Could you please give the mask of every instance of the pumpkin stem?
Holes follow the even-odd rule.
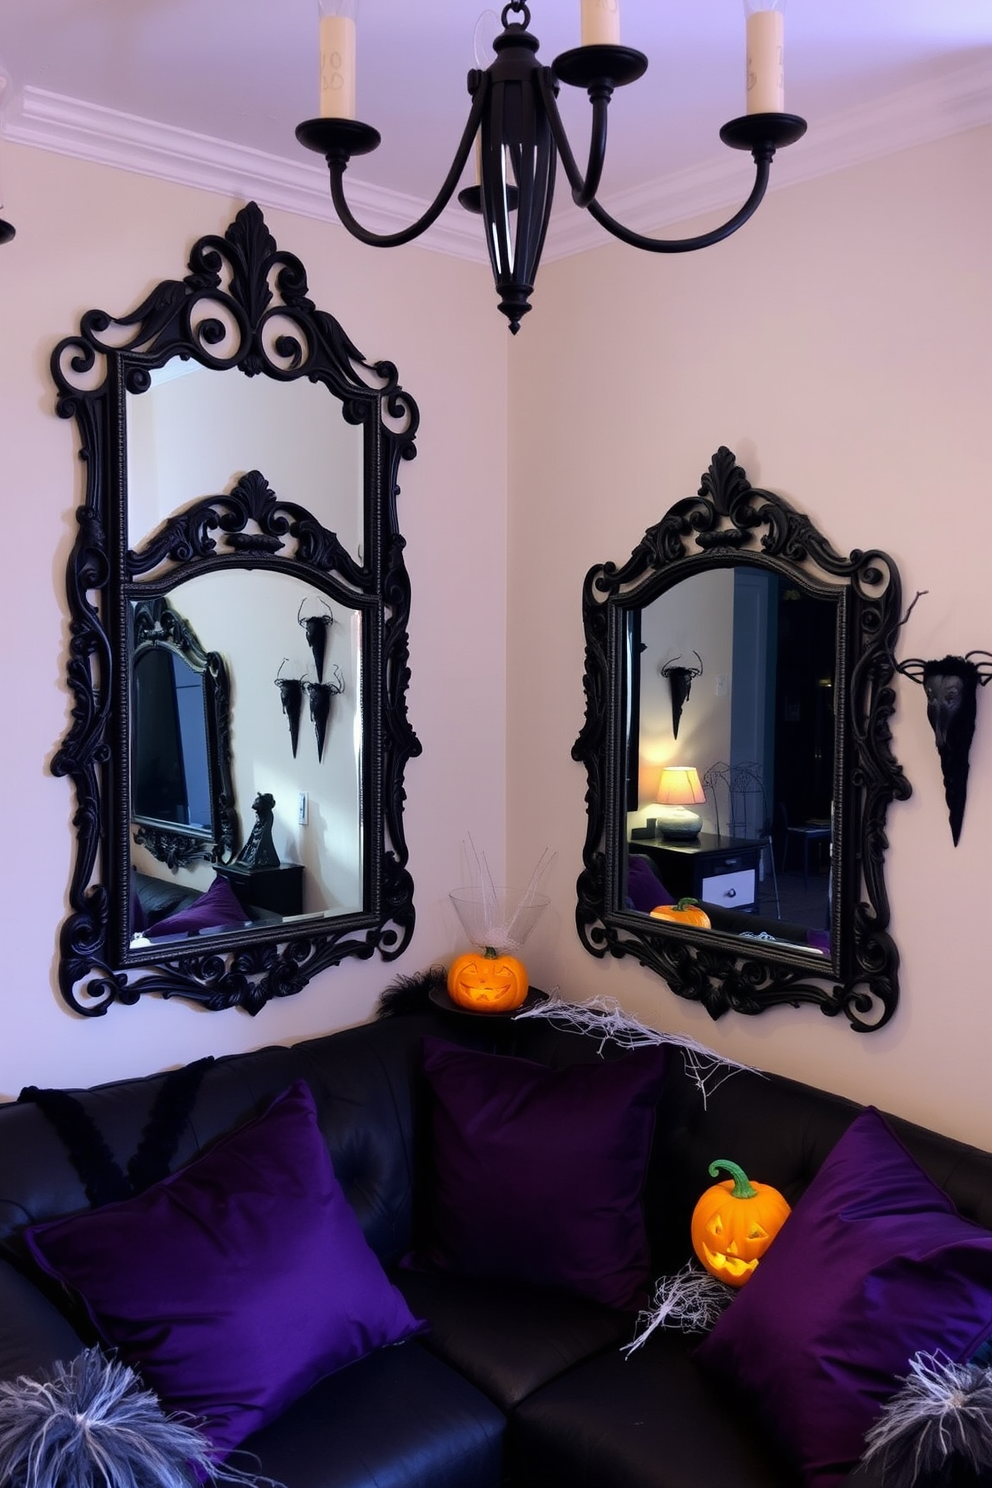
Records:
[[[700,904],[699,900],[693,897],[685,897],[678,900],[674,907],[677,912],[683,912],[687,909],[696,907]]]
[[[499,959],[500,953],[498,949],[491,946],[486,946],[484,952],[485,959]]]
[[[735,1199],[749,1199],[757,1196],[758,1190],[754,1188],[743,1169],[731,1160],[719,1159],[713,1161],[709,1166],[708,1171],[711,1177],[718,1177],[720,1169],[725,1169],[734,1180],[734,1186],[731,1192],[731,1197]]]

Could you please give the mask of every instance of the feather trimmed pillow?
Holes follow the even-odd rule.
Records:
[[[952,1360],[968,1361],[992,1334],[992,1234],[958,1214],[950,1198],[924,1173],[877,1111],[869,1107],[858,1115],[830,1153],[750,1279],[694,1354],[704,1368],[733,1383],[800,1469],[808,1488],[832,1488],[857,1464],[866,1435],[898,1387],[915,1352],[943,1350]]]
[[[958,1364],[940,1352],[934,1354],[918,1353],[910,1362],[910,1373],[866,1436],[867,1449],[862,1461],[881,1465],[884,1488],[958,1488],[988,1480],[982,1476],[992,1470],[992,1371],[974,1363]]]
[[[7,1488],[188,1488],[199,1488],[205,1481],[249,1485],[264,1481],[215,1463],[210,1441],[185,1421],[165,1416],[154,1393],[147,1389],[128,1365],[108,1359],[94,1347],[34,1378],[24,1376],[0,1383],[0,1482]]]
[[[139,1371],[168,1409],[189,1412],[222,1456],[275,1418],[319,1379],[385,1345],[397,1343],[424,1330],[386,1276],[336,1178],[308,1085],[299,1081],[274,1100],[262,1114],[217,1142],[206,1154],[136,1196],[87,1212],[29,1227],[24,1236],[35,1262],[80,1298],[101,1338]]]

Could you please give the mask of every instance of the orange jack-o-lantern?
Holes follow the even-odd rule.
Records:
[[[745,1284],[792,1210],[780,1192],[769,1185],[750,1181],[739,1165],[722,1159],[709,1164],[709,1175],[715,1177],[722,1168],[732,1176],[706,1190],[698,1201],[691,1218],[691,1239],[698,1259],[710,1274],[731,1286],[739,1287]]]
[[[448,973],[447,988],[450,997],[459,1006],[478,1012],[502,1012],[514,1010],[522,1005],[528,993],[528,977],[524,965],[514,957],[500,953],[494,948],[488,947],[483,951],[474,951],[463,954],[454,961]]]
[[[651,916],[660,919],[683,923],[701,928],[711,928],[710,918],[701,907],[698,900],[687,896],[672,904],[658,906],[650,911]]]

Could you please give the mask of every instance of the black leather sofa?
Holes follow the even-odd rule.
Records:
[[[776,1446],[726,1387],[703,1373],[692,1357],[694,1338],[660,1330],[628,1358],[620,1350],[635,1332],[633,1316],[578,1298],[397,1268],[392,1272],[416,1315],[430,1321],[430,1334],[378,1352],[322,1380],[279,1419],[244,1443],[265,1474],[292,1488],[675,1488],[791,1488],[798,1480]],[[497,1022],[431,1010],[392,1017],[290,1047],[274,1047],[214,1061],[203,1078],[171,1166],[186,1163],[300,1077],[308,1081],[339,1179],[374,1250],[386,1267],[395,1269],[415,1238],[430,1174],[421,1055],[424,1034],[560,1066],[623,1055],[593,1038],[555,1030],[542,1020]],[[656,1274],[673,1272],[688,1259],[689,1218],[713,1155],[729,1155],[795,1202],[859,1109],[841,1098],[783,1079],[738,1071],[704,1101],[677,1054],[671,1059],[658,1112],[644,1200]],[[35,1284],[17,1237],[27,1223],[86,1209],[86,1196],[61,1140],[35,1104],[10,1103],[0,1113],[0,1380],[34,1372],[77,1353],[84,1343],[58,1305]],[[992,1228],[992,1155],[895,1120],[902,1141],[965,1214]],[[127,1160],[164,1077],[152,1076],[75,1092],[121,1164]],[[849,1477],[850,1486],[878,1481],[863,1468]]]

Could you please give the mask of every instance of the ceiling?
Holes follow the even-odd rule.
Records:
[[[254,195],[258,200],[330,218],[325,169],[294,138],[295,124],[317,112],[316,0],[0,0],[0,58],[11,77],[4,132],[9,138],[197,184]],[[808,136],[776,159],[772,184],[803,178],[992,119],[992,0],[790,0],[786,18],[786,107],[809,120]],[[644,79],[614,96],[602,200],[641,230],[742,200],[750,188],[751,162],[719,144],[719,126],[744,111],[742,0],[692,0],[687,4],[621,0],[623,42],[646,52],[651,63]],[[481,0],[363,0],[359,16],[358,113],[383,134],[379,151],[352,164],[347,177],[356,212],[393,228],[418,214],[409,197],[430,200],[447,171],[467,113],[466,72],[473,65],[476,29],[499,29],[494,10],[480,28]],[[579,0],[531,0],[532,22],[545,62],[578,42]],[[600,232],[565,200],[552,252],[573,251],[597,239]],[[435,246],[474,256],[477,228],[457,207],[448,210],[449,233],[435,231]],[[586,156],[588,102],[565,87],[562,107],[578,158]]]

